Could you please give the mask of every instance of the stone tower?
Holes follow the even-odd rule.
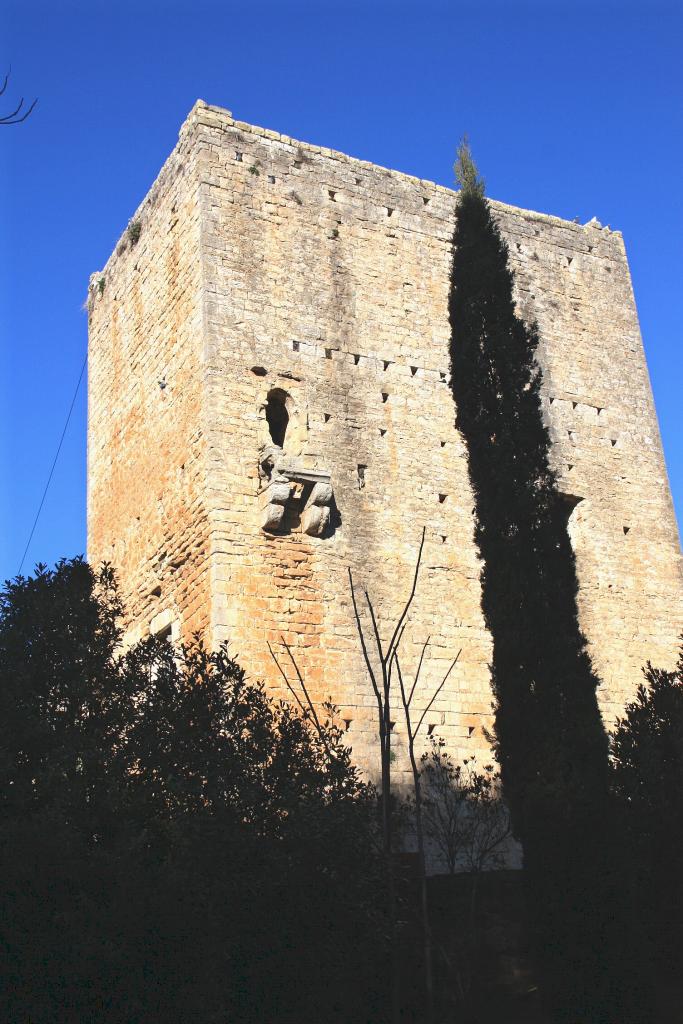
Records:
[[[460,659],[426,724],[460,757],[487,745],[482,730],[490,723],[489,640],[482,618],[466,452],[456,430],[449,381],[447,299],[455,193],[442,187],[234,120],[229,112],[198,101],[181,130],[179,141],[103,271],[92,277],[89,296],[88,554],[91,561],[110,560],[119,570],[130,640],[152,631],[186,639],[199,630],[211,646],[226,640],[248,672],[277,688],[282,684],[267,648],[289,644],[316,700],[331,696],[340,707],[356,758],[372,772],[378,760],[373,694],[362,663],[349,595],[348,568],[370,593],[384,632],[390,628],[408,595],[423,525],[427,530],[423,564],[402,648],[405,671],[411,673],[430,634],[418,703],[427,699],[460,649]],[[544,402],[579,568],[581,618],[602,683],[600,700],[608,727],[634,690],[644,661],[671,666],[683,624],[680,550],[622,236],[593,221],[584,226],[493,202],[516,277],[518,309],[540,323]],[[401,768],[406,735],[397,712],[394,738]]]

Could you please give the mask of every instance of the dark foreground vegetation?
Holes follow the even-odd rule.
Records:
[[[330,709],[319,729],[309,715],[271,698],[223,651],[210,656],[198,645],[184,653],[153,637],[119,653],[119,603],[113,574],[76,560],[7,585],[0,599],[0,903],[2,1020],[35,1024],[94,1022],[381,1022],[391,1020],[389,935],[377,794],[360,780]],[[615,812],[621,816],[634,879],[632,914],[643,936],[641,969],[657,980],[657,1001],[670,1007],[651,1019],[676,1020],[681,945],[679,861],[683,844],[683,815],[678,798],[683,780],[683,691],[679,673],[648,669],[647,680],[615,736],[612,774]],[[470,873],[430,879],[429,900],[434,949],[435,1020],[548,1024],[554,1019],[543,998],[543,962],[535,958],[523,872],[480,872],[472,859]],[[414,861],[406,856],[396,862],[401,1021],[425,1021],[419,886]],[[425,761],[425,795],[446,779],[435,748]],[[474,772],[479,801],[483,776]]]
[[[82,1021],[359,1021],[382,1018],[385,934],[374,834],[375,794],[361,782],[332,720],[318,733],[299,712],[269,698],[224,651],[210,656],[199,646],[183,653],[154,638],[118,653],[120,609],[113,575],[75,560],[8,587],[0,604],[0,864],[4,1019],[39,1024]]]
[[[523,846],[529,937],[548,1015],[558,1024],[644,1024],[654,1019],[655,996],[649,951],[650,933],[640,912],[634,913],[638,891],[653,884],[656,868],[646,868],[645,848],[662,829],[652,821],[645,839],[639,838],[645,806],[655,800],[655,786],[666,786],[662,765],[657,776],[643,750],[626,765],[632,745],[659,740],[655,731],[633,734],[640,722],[633,708],[614,742],[614,771],[611,779],[609,740],[598,706],[596,677],[579,623],[576,561],[566,526],[573,500],[560,492],[553,466],[550,437],[541,408],[542,373],[537,361],[538,327],[518,316],[508,252],[466,142],[459,149],[456,174],[461,185],[455,221],[450,299],[452,385],[457,425],[467,444],[469,476],[474,497],[475,539],[481,558],[482,611],[493,642],[491,671],[495,716],[494,746],[514,832]],[[657,865],[671,868],[673,863],[657,855]],[[669,808],[667,835],[677,812]],[[651,776],[645,793],[644,772]]]

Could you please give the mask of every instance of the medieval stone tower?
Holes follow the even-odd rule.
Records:
[[[250,674],[282,686],[266,642],[281,652],[284,636],[318,701],[330,695],[340,707],[356,758],[371,770],[378,764],[374,698],[360,654],[349,594],[348,567],[371,595],[383,630],[388,631],[408,595],[423,525],[427,531],[423,565],[402,647],[405,670],[411,672],[430,634],[418,703],[429,696],[460,649],[460,658],[427,721],[459,757],[487,745],[482,730],[490,722],[489,639],[482,620],[466,452],[456,429],[449,385],[447,299],[455,194],[448,189],[234,120],[229,112],[198,101],[181,130],[179,141],[103,271],[93,276],[90,289],[88,549],[90,561],[110,560],[119,570],[131,639],[161,630],[183,639],[200,630],[209,646],[225,640]],[[683,623],[680,549],[622,237],[594,220],[584,226],[494,203],[516,277],[518,309],[540,323],[545,404],[562,489],[567,495],[581,585],[581,618],[602,683],[601,702],[608,727],[638,683],[644,660],[671,666]],[[406,738],[397,713],[394,740],[400,766]]]

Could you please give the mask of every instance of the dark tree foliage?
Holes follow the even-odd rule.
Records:
[[[646,683],[639,686],[635,700],[625,708],[625,717],[618,722],[611,744],[613,786],[621,805],[637,867],[639,916],[645,925],[659,965],[670,972],[680,972],[680,951],[683,945],[683,877],[681,873],[683,854],[683,676],[683,646],[674,672],[656,668],[649,663],[644,670]]]
[[[500,234],[466,143],[462,144],[456,169],[461,185],[456,214],[450,298],[452,388],[456,407],[456,424],[467,444],[469,473],[475,504],[475,539],[482,558],[482,607],[493,641],[492,682],[495,699],[495,747],[515,832],[523,844],[530,912],[546,999],[556,1021],[580,1022],[645,1020],[629,981],[627,932],[616,904],[622,877],[611,829],[608,795],[608,745],[596,698],[597,683],[578,622],[576,565],[567,530],[567,506],[558,489],[549,458],[550,440],[541,411],[541,372],[537,362],[538,330],[516,315],[507,247]]]
[[[120,654],[120,604],[112,571],[105,567],[98,573],[77,559],[8,584],[0,597],[0,902],[2,1019],[47,1024],[92,1020],[97,1022],[346,1021],[383,1020],[386,927],[380,863],[375,841],[375,803],[372,791],[361,782],[332,718],[317,732],[309,719],[249,680],[224,648],[211,656],[198,644],[180,651],[153,637]]]

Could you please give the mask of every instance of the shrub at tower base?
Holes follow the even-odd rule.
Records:
[[[659,974],[665,984],[680,977],[680,952],[683,947],[683,877],[681,873],[681,859],[683,855],[683,673],[683,647],[680,648],[677,669],[669,671],[648,664],[645,669],[645,683],[639,686],[635,700],[626,706],[624,719],[619,721],[611,742],[613,790],[622,809],[637,875],[637,902],[640,920],[659,970]]]
[[[271,697],[222,650],[210,656],[199,644],[183,650],[152,637],[120,653],[120,608],[113,574],[74,560],[5,586],[0,602],[0,1020],[40,1024],[70,1024],[74,1022],[196,1024],[320,1021],[326,1024],[385,1020],[386,928],[381,864],[374,839],[375,799],[351,763],[339,729],[328,723],[317,730],[306,715]]]
[[[555,1022],[575,1023],[648,1021],[646,991],[636,967],[621,854],[608,794],[608,745],[596,698],[597,683],[578,622],[576,566],[566,527],[567,508],[549,464],[550,438],[541,413],[541,373],[535,358],[539,334],[516,315],[507,247],[500,236],[466,143],[460,147],[456,172],[461,185],[456,213],[450,299],[452,385],[456,408],[456,424],[466,440],[475,508],[475,538],[482,560],[482,608],[493,640],[492,679],[495,701],[495,746],[515,831],[523,846],[529,916],[545,1002]]]

